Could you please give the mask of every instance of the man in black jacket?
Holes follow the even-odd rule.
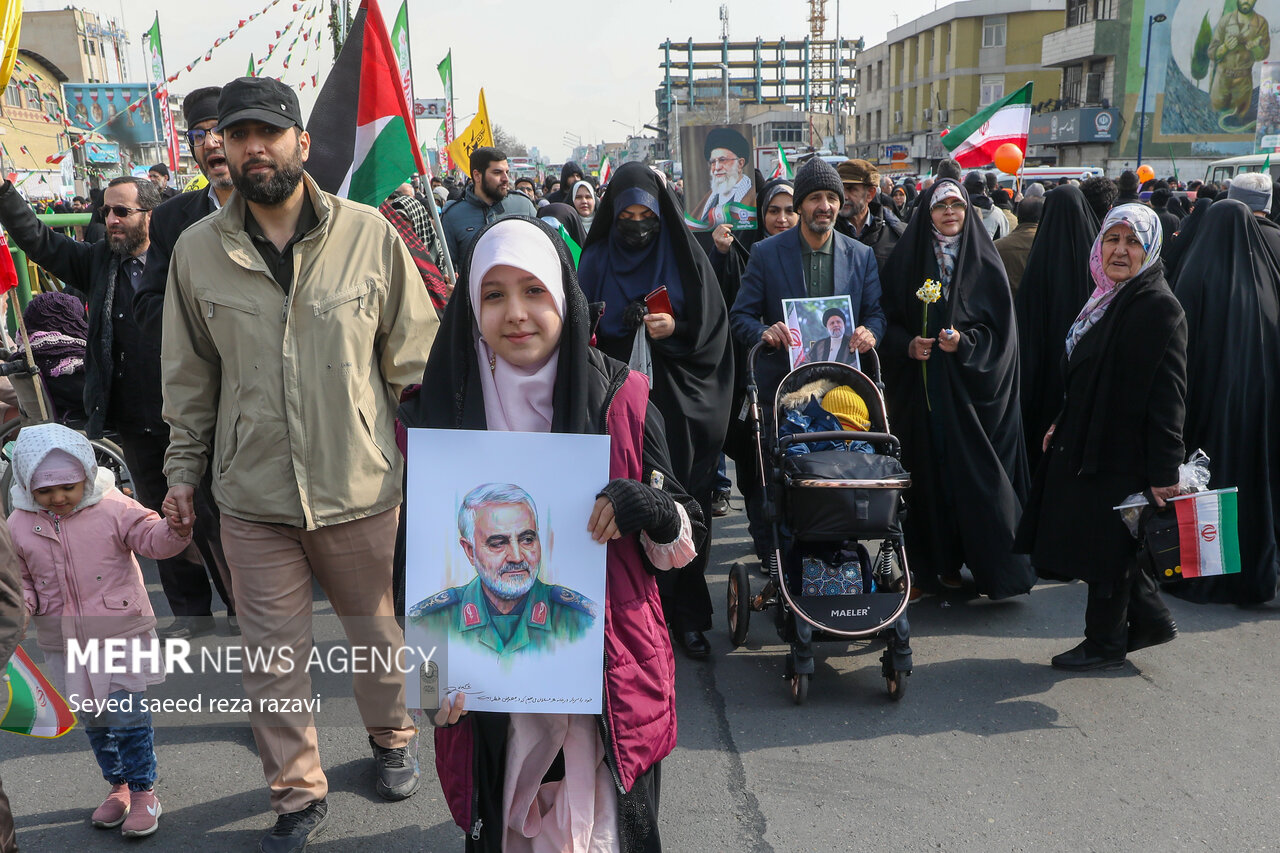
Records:
[[[233,188],[220,134],[215,131],[221,87],[195,89],[184,99],[183,110],[188,128],[186,135],[193,157],[208,182],[208,187],[181,194],[163,203],[152,212],[145,268],[132,304],[135,319],[144,336],[159,347],[163,304],[170,260],[176,242],[186,228],[219,209],[231,195]],[[193,540],[227,608],[228,626],[233,634],[239,634],[230,575],[223,552],[218,514],[211,492],[211,475],[206,475],[195,500],[196,518]],[[211,630],[213,622],[207,604],[201,614],[175,614],[175,622],[158,632],[162,637],[185,638]],[[212,602],[209,587],[202,573],[189,573],[188,582],[198,600]],[[161,462],[167,445],[167,430],[163,446],[157,445]],[[160,477],[161,500],[167,485]]]
[[[9,181],[0,186],[0,219],[13,244],[24,250],[31,259],[65,283],[88,295],[89,332],[85,363],[85,410],[88,416],[86,431],[90,437],[99,438],[109,424],[117,433],[140,502],[158,512],[168,489],[162,466],[170,429],[161,416],[160,338],[142,333],[135,321],[132,302],[144,270],[149,244],[148,231],[153,209],[160,203],[159,192],[153,183],[143,178],[121,177],[111,181],[104,192],[106,238],[90,245],[68,237],[42,224]],[[176,620],[169,636],[188,636],[213,630],[210,586],[197,554],[157,561],[162,586]]]
[[[878,171],[868,160],[854,159],[841,163],[837,168],[844,189],[845,203],[837,219],[836,230],[872,248],[876,258],[879,271],[883,271],[884,266],[905,227],[896,217],[891,221],[887,219],[882,208],[877,212],[871,211],[871,201],[877,194],[881,180]]]

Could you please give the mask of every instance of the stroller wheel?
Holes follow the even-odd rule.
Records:
[[[750,583],[748,568],[742,562],[735,562],[732,566],[728,577],[727,590],[727,619],[731,642],[734,648],[741,647],[747,638],[750,616]]]
[[[790,681],[791,696],[795,705],[804,705],[807,699],[809,685],[811,676],[808,674],[792,674]]]
[[[890,700],[896,702],[902,699],[906,691],[906,673],[899,671],[894,671],[891,676],[886,677],[886,683]]]

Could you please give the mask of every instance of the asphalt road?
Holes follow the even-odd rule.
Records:
[[[1048,659],[1078,642],[1085,601],[1083,585],[1045,584],[1018,601],[992,603],[961,593],[926,598],[910,607],[916,668],[902,703],[889,703],[879,671],[879,646],[820,646],[808,705],[793,706],[781,676],[784,651],[768,619],[758,615],[745,647],[731,652],[723,620],[726,573],[731,562],[749,552],[743,514],[737,510],[719,525],[710,581],[717,610],[713,659],[698,664],[678,657],[679,747],[663,765],[662,835],[669,851],[1260,851],[1280,848],[1280,790],[1276,783],[1280,748],[1277,611],[1170,604],[1183,633],[1175,643],[1137,653],[1121,670],[1101,674],[1067,675],[1050,669]],[[208,716],[198,725],[176,714],[157,719],[158,791],[165,811],[158,834],[135,846],[167,851],[249,851],[273,821],[250,732],[237,715]],[[429,737],[420,750],[425,782],[415,798],[385,804],[372,792],[373,770],[364,732],[356,726],[341,674],[316,680],[322,699],[320,742],[331,788],[329,829],[310,849],[317,851],[461,851],[462,832],[452,825],[434,775]],[[91,829],[87,818],[107,790],[81,731],[50,742],[0,733],[0,775],[12,800],[23,851],[116,851],[129,846],[115,832]],[[152,696],[240,695],[233,677],[202,683],[175,676]],[[317,643],[326,650],[341,640],[340,626],[319,593],[315,605]],[[168,615],[151,567],[152,596],[163,625]],[[222,636],[196,642],[212,649],[228,641]]]

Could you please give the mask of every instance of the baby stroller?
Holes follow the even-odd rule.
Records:
[[[756,376],[756,361],[763,344],[757,344],[749,353],[747,383],[750,424],[756,445],[765,497],[764,504],[773,539],[773,559],[765,561],[770,576],[764,590],[752,598],[747,565],[735,562],[728,577],[727,610],[731,639],[735,648],[746,642],[751,612],[774,608],[778,635],[792,646],[784,669],[795,704],[806,701],[813,666],[812,643],[886,639],[881,664],[890,699],[897,701],[903,697],[912,663],[906,612],[911,586],[901,524],[904,507],[903,492],[911,485],[910,475],[901,467],[899,441],[889,430],[878,359],[873,349],[861,357],[874,367],[875,381],[852,366],[831,362],[812,362],[799,365],[781,380],[773,406],[772,440],[766,443]],[[866,431],[833,430],[783,434],[784,402],[811,388],[846,386],[866,403]],[[800,443],[811,451],[797,455],[787,450]]]

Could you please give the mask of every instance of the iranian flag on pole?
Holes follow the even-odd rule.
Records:
[[[308,169],[322,189],[358,202],[377,207],[394,189],[415,175],[428,173],[416,141],[414,121],[406,99],[397,58],[375,0],[363,0],[348,37],[313,108],[307,128],[314,140]]]
[[[792,180],[794,176],[792,168],[780,143],[777,146],[777,162],[773,171],[770,176],[770,180],[781,178]]]
[[[151,82],[155,84],[154,93],[159,103],[157,111],[161,121],[161,127],[166,146],[170,169],[176,174],[180,167],[180,150],[175,127],[169,107],[168,90],[164,68],[158,11],[153,26],[147,34],[147,44]]]
[[[606,185],[610,179],[614,170],[611,159],[606,155],[601,162],[599,168],[599,174],[598,179],[600,186]]]
[[[22,649],[18,646],[6,668],[8,701],[0,720],[0,730],[36,737],[57,738],[76,725],[76,717],[66,702]]]
[[[448,146],[453,142],[455,131],[453,108],[453,81],[450,49],[445,58],[438,64],[437,69],[444,88],[445,112],[444,128],[445,132],[443,150],[446,151],[447,163],[447,168],[452,170],[455,166],[451,155],[447,154]]]
[[[941,138],[942,143],[960,165],[967,168],[980,167],[993,162],[996,149],[1007,143],[1014,143],[1026,155],[1031,110],[1032,84],[1028,83],[1017,91],[994,103],[970,119],[946,132]]]
[[[1194,578],[1239,573],[1241,569],[1238,536],[1237,511],[1237,489],[1234,487],[1197,493],[1172,499],[1178,522],[1182,578]]]

